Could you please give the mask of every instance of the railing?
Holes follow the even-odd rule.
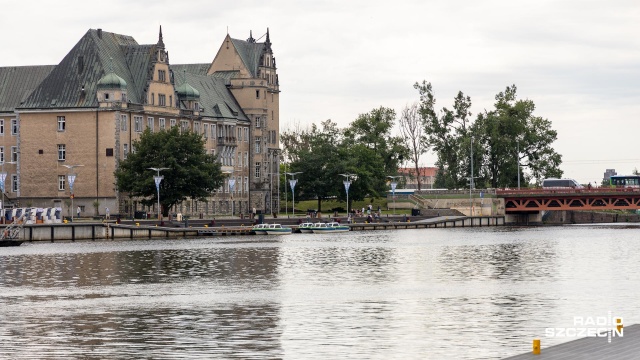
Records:
[[[628,187],[595,187],[591,188],[542,188],[512,189],[501,189],[496,191],[497,196],[514,195],[521,195],[519,196],[531,195],[567,194],[570,195],[581,194],[585,195],[594,194],[594,195],[601,194],[627,194],[632,193],[636,194],[640,193],[640,187],[636,188]]]

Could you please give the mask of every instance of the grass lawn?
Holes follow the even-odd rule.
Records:
[[[370,203],[373,207],[373,211],[377,211],[378,207],[380,207],[382,214],[389,214],[393,213],[393,209],[387,211],[387,198],[374,199],[368,198],[362,201],[352,201],[350,209],[354,208],[357,209],[367,208]],[[322,214],[331,214],[331,209],[340,207],[344,209],[339,213],[346,216],[346,201],[339,201],[335,199],[331,199],[322,201]],[[305,201],[296,201],[295,206],[297,215],[306,214],[306,209],[313,209],[317,210],[317,200],[307,200]],[[292,214],[292,204],[291,199],[287,203],[288,213]],[[282,202],[283,207],[284,209],[284,202]],[[400,209],[395,212],[400,212]]]

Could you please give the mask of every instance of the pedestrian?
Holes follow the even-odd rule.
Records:
[[[257,212],[255,207],[253,207],[252,212],[252,216],[254,219]]]
[[[77,208],[77,216],[79,219],[81,211],[81,207],[79,205]]]
[[[108,220],[110,219],[110,211],[108,207],[106,207],[105,210],[105,219]]]

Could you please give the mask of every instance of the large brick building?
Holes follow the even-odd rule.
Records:
[[[6,174],[6,185],[3,197],[7,205],[68,208],[70,195],[69,172],[77,174],[73,187],[74,201],[87,215],[102,214],[107,206],[113,213],[130,214],[135,210],[142,210],[136,200],[118,192],[115,186],[114,170],[132,149],[132,144],[146,128],[157,131],[175,126],[200,133],[205,138],[207,151],[216,154],[224,170],[235,183],[232,193],[228,182],[206,202],[186,201],[173,211],[188,213],[227,214],[231,211],[246,213],[254,207],[261,211],[270,212],[278,208],[279,130],[279,83],[268,30],[264,42],[258,42],[251,36],[246,40],[233,39],[227,35],[211,63],[174,65],[170,63],[160,28],[157,44],[140,45],[130,36],[90,29],[57,65],[18,67],[0,67],[0,161]]]

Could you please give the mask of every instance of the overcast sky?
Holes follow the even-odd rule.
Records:
[[[165,44],[173,64],[211,62],[228,31],[233,38],[246,39],[252,29],[254,38],[260,38],[269,29],[278,68],[281,90],[280,122],[282,131],[296,123],[303,125],[331,119],[343,127],[360,115],[380,106],[392,108],[398,113],[407,105],[419,100],[413,84],[424,79],[432,83],[439,108],[452,105],[454,96],[460,90],[471,97],[473,117],[492,106],[495,95],[513,83],[517,86],[519,98],[532,99],[537,107],[535,115],[549,119],[559,134],[554,148],[562,155],[565,175],[583,183],[601,180],[606,168],[615,168],[619,174],[629,174],[640,165],[639,143],[640,129],[640,1],[544,0],[528,1],[488,0],[336,1],[319,0],[233,1],[215,2],[202,0],[164,1],[116,0],[101,2],[71,0],[57,2],[37,1],[3,1],[0,25],[0,66],[57,64],[90,28],[133,36],[140,44],[157,43],[158,26],[162,25]],[[430,166],[436,161],[433,155],[426,155],[422,164]]]

